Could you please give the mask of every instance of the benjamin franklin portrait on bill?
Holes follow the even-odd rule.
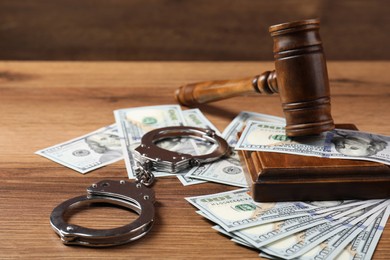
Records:
[[[122,156],[122,151],[119,136],[111,133],[107,133],[101,132],[102,133],[97,133],[89,136],[85,138],[85,141],[88,145],[93,151],[102,155],[99,159],[100,162],[103,163],[114,159]]]
[[[373,135],[365,136],[359,136],[353,135],[349,133],[338,130],[334,130],[335,134],[332,139],[332,143],[335,145],[335,149],[340,153],[348,156],[361,157],[368,157],[374,155],[383,150],[387,147],[387,142],[379,139],[379,137]]]

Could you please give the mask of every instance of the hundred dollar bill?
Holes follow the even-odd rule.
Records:
[[[40,155],[63,165],[81,173],[84,174],[101,167],[115,162],[123,158],[119,135],[115,124],[107,126],[85,135],[60,144],[37,151],[36,154]]]
[[[326,241],[318,245],[300,257],[299,259],[333,259],[356,237],[364,230],[374,222],[378,223],[383,219],[386,209],[377,212],[356,224],[348,228],[343,230],[332,237]]]
[[[199,109],[190,109],[182,111],[185,121],[185,125],[188,126],[214,130],[217,135],[221,135],[221,134],[217,128],[207,119]],[[195,155],[200,155],[209,153],[214,149],[216,148],[216,144],[210,143],[204,140],[199,140],[192,138],[186,138],[191,140],[194,147],[196,151]]]
[[[238,138],[237,134],[243,130],[246,124],[249,120],[256,121],[271,122],[276,123],[285,124],[285,119],[281,117],[274,116],[258,113],[243,111],[239,113],[225,129],[222,134],[222,135],[227,141],[230,146],[234,147],[236,144],[238,140]]]
[[[235,238],[235,237],[232,233],[228,232],[218,225],[215,225],[211,227],[213,228],[213,229],[221,233],[222,234],[231,238]],[[202,215],[201,210],[200,213],[196,212],[201,215]],[[204,216],[207,218],[205,215]]]
[[[238,236],[258,248],[259,248],[280,239],[293,234],[330,221],[344,217],[356,211],[361,210],[379,202],[379,200],[372,200],[370,201],[334,201],[318,202],[322,204],[314,204],[317,205],[327,205],[327,208],[319,208],[308,211],[308,215],[272,223],[265,224],[239,230],[233,232],[234,235]],[[319,212],[327,211],[324,213],[319,213]]]
[[[360,232],[356,238],[346,247],[341,250],[336,250],[331,253],[326,259],[341,259],[345,260],[362,259],[371,259],[384,229],[390,213],[390,206],[387,206],[386,210],[382,211],[379,215],[367,228]]]
[[[285,259],[291,259],[299,257],[321,243],[345,229],[357,224],[371,215],[387,206],[389,203],[385,201],[366,208],[361,212],[355,212],[348,216],[328,222],[323,223],[317,226],[313,227],[301,232],[296,233],[290,236],[286,237],[260,248],[263,252]]]
[[[237,190],[214,194],[187,198],[185,199],[189,202],[216,221],[218,225],[222,226],[225,230],[229,232],[266,223],[307,215],[309,213],[305,212],[318,207],[302,202],[293,202],[289,203],[285,202],[271,203],[255,203],[248,193],[248,189],[240,189]]]
[[[211,227],[216,230],[222,234],[223,234],[231,238],[230,240],[235,243],[240,245],[254,249],[256,249],[255,247],[239,237],[232,235],[232,233],[226,232],[223,228],[218,225],[214,225],[216,226]]]
[[[187,126],[188,126],[211,129],[215,131],[217,135],[221,135],[221,134],[217,128],[209,121],[199,109],[189,109],[187,110],[183,110],[182,112],[185,119],[185,122]]]
[[[183,115],[185,119],[186,126],[196,127],[201,128],[214,130],[217,135],[221,135],[220,131],[207,119],[199,109],[189,109],[183,111]],[[207,142],[203,140],[196,140],[195,138],[194,142],[197,153],[199,155],[210,153],[212,150],[216,148],[216,145],[212,143]]]
[[[223,158],[210,164],[206,164],[190,169],[186,175],[182,178],[198,179],[199,180],[210,181],[229,185],[241,187],[247,187],[248,185],[237,153],[233,152],[228,158]],[[235,120],[237,121],[231,125],[237,126],[237,124],[241,124],[244,120],[250,117],[258,117],[262,116],[267,117],[266,115],[259,114],[246,112],[242,112]],[[225,130],[223,136],[227,140],[226,134],[231,134],[235,131]],[[203,149],[203,153],[207,153],[208,149]],[[215,130],[215,128],[209,127]],[[237,131],[237,128],[233,129]],[[199,119],[198,121],[203,121]],[[271,116],[268,117],[272,118]]]
[[[390,164],[390,137],[351,130],[337,129],[320,134],[322,135],[292,139],[286,136],[284,125],[265,122],[253,121],[249,121],[238,142],[235,148],[238,150],[246,150],[263,151],[285,153],[309,156],[344,159],[356,159],[379,162],[386,164]]]
[[[135,178],[134,170],[137,166],[133,155],[133,151],[139,144],[143,135],[148,132],[157,128],[172,126],[177,126],[184,125],[185,121],[182,114],[180,106],[176,105],[163,105],[161,106],[153,106],[132,108],[115,110],[114,113],[119,133],[122,138],[123,153],[128,174],[128,177],[132,179]]]
[[[235,243],[249,248],[256,249],[256,248],[252,246],[252,245],[248,243],[244,240],[238,237],[234,237],[230,239],[233,243],[234,241]]]
[[[202,166],[192,168],[185,176],[186,177],[204,180],[225,184],[234,186],[243,187],[248,187],[244,172],[241,165],[237,152],[233,151],[231,155],[227,158],[221,159],[212,163],[201,165]]]
[[[255,247],[239,237],[235,236],[233,233],[225,231],[221,226],[217,225],[213,225],[212,228],[222,234],[231,238],[231,242],[232,241],[241,245],[255,249]],[[211,221],[215,222],[215,220],[205,214],[201,211],[196,211],[196,213]]]
[[[177,126],[184,125],[185,123],[180,106],[178,105],[163,105],[159,106],[151,106],[131,108],[115,110],[114,113],[118,126],[119,131],[127,134],[130,138],[131,143],[139,143],[143,135],[148,132],[155,129],[170,126]]]
[[[218,225],[213,225],[212,228],[222,234],[231,238],[231,242],[232,241],[238,244],[251,248],[256,249],[254,246],[247,242],[243,239],[237,236],[233,235],[233,233],[229,232],[228,232]],[[212,219],[208,216],[202,213],[202,211],[197,211],[198,214],[212,221],[215,221]]]

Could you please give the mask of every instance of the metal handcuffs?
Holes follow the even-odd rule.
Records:
[[[136,158],[140,164],[139,173],[135,183],[127,182],[123,180],[119,181],[107,180],[94,184],[87,188],[87,195],[73,198],[63,202],[53,209],[50,218],[50,222],[53,229],[60,237],[63,243],[67,245],[77,245],[95,247],[104,247],[124,244],[140,238],[147,234],[150,230],[154,221],[154,204],[155,198],[154,191],[147,187],[153,183],[154,177],[150,170],[168,170],[175,173],[189,167],[214,161],[230,153],[230,148],[225,140],[217,135],[213,130],[191,127],[177,126],[156,129],[149,132],[144,135],[141,140],[141,145],[135,149]],[[95,203],[105,203],[122,206],[132,210],[139,214],[139,217],[131,223],[117,228],[103,230],[87,228],[67,223],[64,218],[65,211],[80,205]],[[195,156],[166,150],[157,146],[156,143],[161,140],[166,138],[181,137],[185,136],[192,137],[218,145],[210,154]],[[142,177],[147,174],[147,178]]]
[[[137,239],[145,235],[151,229],[154,219],[154,202],[155,198],[153,190],[146,187],[140,183],[134,183],[123,181],[104,180],[87,188],[87,195],[73,198],[63,202],[53,209],[50,218],[50,222],[53,229],[60,237],[63,243],[67,245],[78,245],[94,247],[103,247],[123,244]],[[139,217],[131,223],[117,228],[103,230],[87,228],[67,223],[64,219],[65,212],[71,208],[84,204],[90,204],[95,202],[112,204],[128,208],[139,214]]]
[[[196,166],[214,161],[230,153],[231,151],[229,146],[225,140],[216,134],[214,130],[193,127],[181,126],[176,126],[172,127],[159,128],[146,133],[141,139],[141,143],[135,150],[135,159],[143,166],[154,169],[158,171],[162,171],[176,173],[181,171],[189,167]],[[189,137],[213,144],[218,146],[211,152],[203,155],[194,155],[175,152],[164,149],[157,146],[156,143],[165,139],[173,138],[176,137]]]

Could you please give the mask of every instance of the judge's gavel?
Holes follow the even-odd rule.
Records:
[[[206,103],[254,92],[268,94],[279,93],[287,123],[286,128],[287,135],[292,137],[318,134],[325,131],[332,130],[334,126],[330,111],[330,92],[326,64],[319,32],[319,20],[315,19],[297,21],[270,26],[269,31],[274,41],[275,70],[265,72],[252,78],[236,80],[225,80],[195,83],[182,86],[176,90],[175,95],[178,102],[183,105],[190,106]]]

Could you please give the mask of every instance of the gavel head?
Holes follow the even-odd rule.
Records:
[[[210,102],[232,97],[253,92],[266,93],[266,94],[279,93],[287,123],[286,128],[287,135],[292,137],[318,134],[335,128],[330,112],[330,92],[326,64],[319,32],[319,21],[315,19],[307,20],[292,22],[271,26],[269,30],[274,41],[275,71],[268,71],[254,78],[235,80],[222,80],[188,84],[180,87],[175,93],[175,97],[180,104],[188,106]]]
[[[325,58],[319,33],[319,21],[316,19],[307,20],[285,23],[271,26],[269,30],[274,42],[274,52],[276,80],[277,86],[272,87],[279,92],[283,110],[286,118],[286,132],[288,136],[303,136],[316,134],[333,129],[334,125],[330,110],[330,94],[328,77]]]

